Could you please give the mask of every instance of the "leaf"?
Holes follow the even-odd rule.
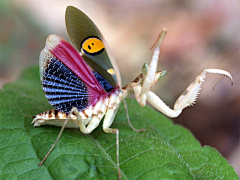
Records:
[[[60,130],[58,127],[50,126],[33,127],[31,123],[32,116],[52,108],[48,103],[42,91],[38,73],[38,69],[35,67],[26,70],[18,81],[4,86],[0,94],[0,126],[0,152],[1,156],[0,161],[0,169],[1,179],[96,179],[117,179],[116,158],[116,137],[112,134],[107,134],[102,131],[101,125],[90,135],[84,135],[77,129],[65,129],[58,143],[42,167],[38,167],[38,164],[54,142]],[[234,170],[220,154],[213,148],[206,146],[202,147],[189,131],[180,125],[175,125],[168,119],[150,107],[141,108],[134,100],[127,100],[130,115],[133,125],[137,128],[144,128],[148,131],[138,133],[131,130],[127,123],[124,109],[121,105],[112,127],[120,129],[120,164],[122,179],[233,179],[239,179]]]

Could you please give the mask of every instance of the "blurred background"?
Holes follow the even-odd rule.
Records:
[[[122,77],[123,86],[136,78],[140,74],[143,63],[148,63],[152,54],[150,49],[162,28],[167,27],[168,33],[161,47],[161,53],[158,70],[167,70],[166,77],[152,89],[172,108],[178,97],[201,71],[206,68],[217,68],[227,70],[232,74],[234,81],[233,87],[226,77],[217,86],[213,92],[212,85],[218,80],[219,76],[215,75],[208,75],[196,105],[185,109],[180,117],[173,119],[174,123],[181,124],[189,129],[202,144],[214,147],[224,156],[240,176],[240,145],[239,141],[240,133],[240,28],[240,2],[236,0],[194,0],[138,0],[118,1],[104,0],[100,1],[94,0],[87,1],[77,0],[59,1],[55,0],[0,0],[0,89],[6,82],[12,82],[19,77],[24,68],[38,64],[39,53],[43,48],[48,34],[57,34],[70,41],[65,26],[65,10],[68,5],[75,6],[87,14],[95,23],[101,31],[110,46],[118,64]]]

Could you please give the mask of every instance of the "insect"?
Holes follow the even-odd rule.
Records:
[[[44,162],[58,141],[65,127],[72,128],[79,128],[82,133],[87,134],[91,133],[99,124],[103,117],[103,132],[116,134],[116,145],[118,173],[119,180],[121,176],[119,164],[119,130],[110,128],[122,99],[126,107],[124,99],[128,96],[134,93],[137,101],[141,106],[145,106],[147,101],[159,111],[172,118],[176,117],[181,113],[183,109],[193,104],[196,100],[207,73],[218,74],[228,77],[233,82],[232,76],[226,71],[218,69],[207,69],[203,70],[179,97],[176,102],[173,109],[169,108],[155,93],[150,90],[159,80],[165,76],[166,71],[156,71],[160,52],[160,46],[167,32],[166,28],[163,29],[153,47],[153,53],[149,66],[145,63],[143,66],[142,73],[133,81],[128,84],[124,87],[122,87],[120,74],[116,63],[108,46],[101,33],[89,17],[75,7],[69,6],[66,11],[66,25],[68,33],[75,48],[62,38],[56,35],[51,35],[47,38],[45,47],[40,54],[40,77],[44,93],[49,102],[55,109],[41,113],[35,116],[32,122],[34,126],[49,125],[53,125],[62,127],[60,132],[55,142],[39,165],[40,167]],[[137,130],[131,124],[127,113],[128,123],[134,131],[146,131],[143,129]]]

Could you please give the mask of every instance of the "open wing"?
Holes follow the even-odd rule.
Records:
[[[121,87],[121,79],[118,67],[112,54],[107,44],[102,35],[96,26],[88,16],[78,9],[72,6],[68,6],[66,12],[66,17],[65,15],[67,31],[74,46],[77,50],[81,54],[83,58],[93,69],[99,73],[114,87],[118,86]]]
[[[77,51],[66,41],[60,37],[56,35],[50,35],[47,39],[45,47],[42,51],[40,55],[40,74],[43,90],[50,104],[56,109],[62,112],[68,113],[72,107],[77,107],[80,111],[90,106],[94,106],[98,100],[102,98],[107,97],[107,94],[92,71]]]

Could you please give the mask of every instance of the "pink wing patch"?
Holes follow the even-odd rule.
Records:
[[[87,87],[89,94],[89,103],[93,106],[95,105],[97,101],[103,97],[107,97],[107,93],[103,89],[90,68],[83,59],[80,55],[67,41],[60,37],[56,35],[51,35],[47,37],[46,46],[55,57],[59,60],[66,66],[77,76],[84,82]]]

